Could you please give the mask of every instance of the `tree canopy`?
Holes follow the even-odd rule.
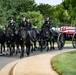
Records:
[[[55,6],[52,6],[48,4],[42,4],[42,3],[38,5],[36,4],[34,0],[0,0],[0,27],[5,27],[5,25],[7,25],[10,18],[11,17],[13,17],[17,23],[17,25],[19,21],[19,17],[22,15],[25,15],[25,17],[30,18],[31,22],[32,22],[33,26],[36,26],[40,28],[43,23],[43,22],[48,15],[51,19],[52,21],[52,26],[57,26],[55,25],[59,26],[64,25],[69,25],[69,23],[73,23],[72,24],[74,27],[76,24],[76,17],[75,19],[76,15],[75,13],[76,9],[76,0],[63,0],[63,1],[62,3]]]

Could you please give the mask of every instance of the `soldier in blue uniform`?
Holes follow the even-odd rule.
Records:
[[[24,27],[22,28],[26,28],[27,22],[26,18],[23,16],[22,15],[22,20],[20,21],[19,28]]]
[[[52,34],[51,22],[50,18],[48,17],[47,17],[42,27],[43,29],[44,27],[48,28],[49,32]]]
[[[49,17],[47,17],[42,27],[43,29],[43,27],[47,27],[49,30],[51,27],[51,21]]]
[[[29,18],[28,20],[27,18],[27,21],[26,30],[30,31],[32,27],[32,25]]]
[[[9,23],[8,26],[13,32],[15,36],[16,32],[15,25],[16,23],[13,18],[11,18]]]

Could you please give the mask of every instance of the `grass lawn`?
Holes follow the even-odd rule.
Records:
[[[60,54],[52,58],[52,62],[51,62],[53,69],[61,75],[76,75],[76,51],[70,51],[72,52],[68,52],[61,54]]]
[[[65,41],[65,44],[72,44],[72,41]]]

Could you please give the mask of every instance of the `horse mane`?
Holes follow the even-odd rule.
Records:
[[[5,35],[10,36],[14,35],[13,34],[13,33],[12,29],[8,28],[6,28],[6,32],[7,34]]]
[[[7,29],[8,31],[12,33],[13,33],[12,29],[8,28]]]
[[[3,32],[1,28],[0,31],[0,36],[3,36]]]

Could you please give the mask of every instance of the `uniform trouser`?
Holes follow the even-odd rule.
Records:
[[[14,27],[12,30],[13,30],[13,34],[16,35],[16,31]]]
[[[53,34],[52,33],[52,29],[50,28],[48,28],[49,31],[52,36]]]

